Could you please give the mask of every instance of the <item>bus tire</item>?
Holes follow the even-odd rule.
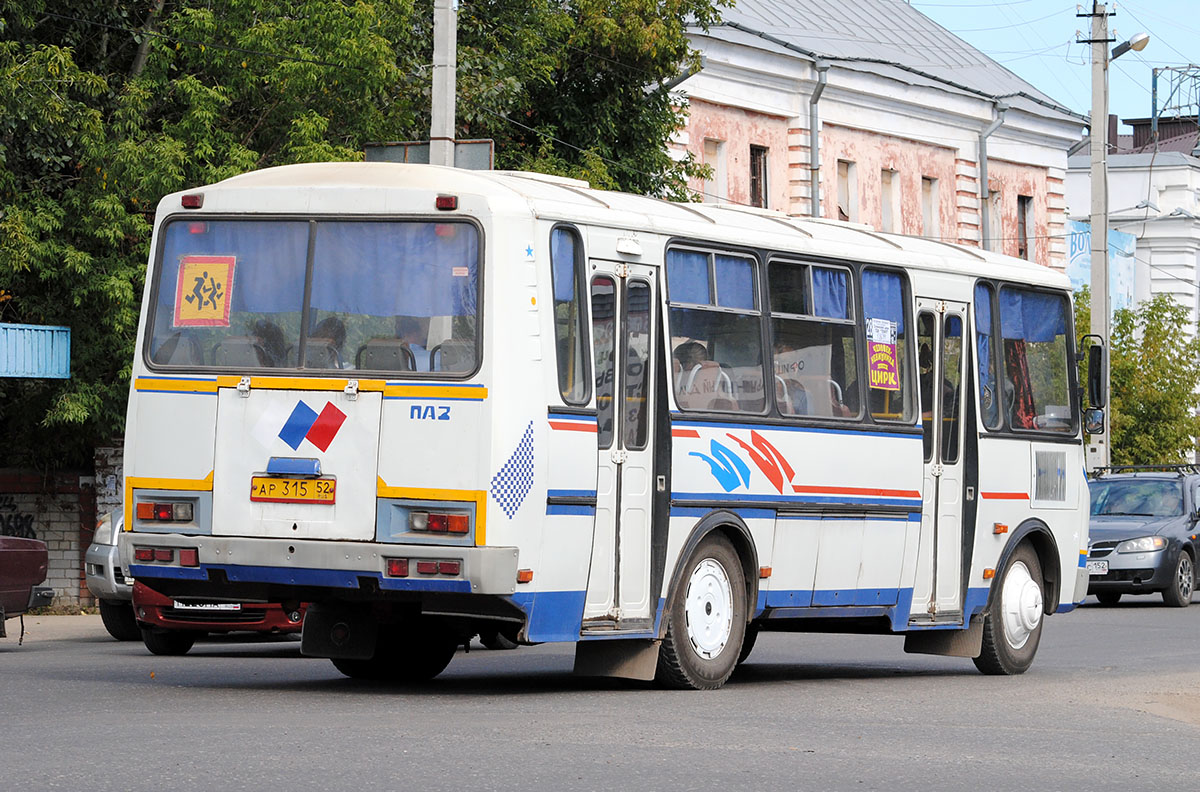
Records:
[[[667,626],[660,650],[655,678],[659,685],[677,689],[709,690],[721,687],[733,672],[741,652],[747,621],[747,594],[741,563],[731,543],[720,534],[711,534],[701,542],[687,562],[686,570],[667,616]]]
[[[137,623],[132,604],[128,601],[119,601],[99,600],[99,610],[103,624],[110,636],[119,641],[132,641],[141,639],[141,630]]]
[[[429,681],[441,673],[452,660],[460,642],[456,635],[436,624],[425,623],[415,626],[400,626],[390,633],[380,633],[374,655],[368,659],[333,658],[332,663],[338,671],[353,679],[404,684],[417,684]]]
[[[1040,563],[1031,545],[1023,542],[1010,557],[997,581],[991,602],[984,614],[982,652],[973,662],[982,673],[990,675],[1013,675],[1022,673],[1030,667],[1037,650],[1044,621],[1044,596]]]
[[[152,654],[164,656],[180,656],[186,654],[193,646],[197,637],[195,633],[187,631],[175,630],[162,631],[147,629],[142,629],[141,633],[143,641],[146,647]]]
[[[755,646],[760,630],[755,624],[748,624],[745,630],[742,646],[738,659],[737,664],[740,665],[746,661],[753,650]]]

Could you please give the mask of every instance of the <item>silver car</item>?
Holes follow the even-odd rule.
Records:
[[[121,641],[142,640],[141,632],[136,620],[132,603],[132,581],[123,574],[117,542],[123,531],[123,514],[119,509],[103,517],[97,525],[92,542],[85,554],[85,570],[87,587],[97,600],[104,625],[111,636]]]

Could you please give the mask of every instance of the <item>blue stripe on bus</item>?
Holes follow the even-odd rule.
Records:
[[[208,580],[208,570],[223,570],[229,582],[277,583],[291,585],[306,585],[331,588],[360,588],[359,577],[372,577],[377,580],[381,589],[471,593],[470,581],[417,578],[389,578],[376,571],[362,570],[343,570],[300,568],[285,568],[233,565],[206,565],[196,568],[186,568],[159,566],[131,565],[131,574],[137,579],[164,578],[182,580]]]
[[[216,391],[210,391],[166,390],[139,388],[138,391],[139,394],[153,393],[158,393],[180,395],[193,395],[214,396],[218,395]]]
[[[818,496],[806,495],[802,496],[743,493],[674,492],[671,497],[678,501],[724,501],[735,502],[744,501],[802,505],[809,504],[877,505],[911,507],[920,503],[920,498],[886,498],[855,496]]]
[[[547,504],[546,510],[545,514],[549,516],[558,515],[578,515],[595,516],[596,506],[578,504]]]
[[[908,433],[887,432],[857,429],[855,424],[842,428],[806,427],[771,423],[767,424],[753,424],[730,422],[699,421],[676,418],[682,413],[672,412],[671,427],[683,427],[696,428],[709,427],[725,429],[762,430],[820,434],[853,435],[904,439],[912,441],[921,441],[922,435],[916,432]],[[915,429],[920,427],[904,424],[904,429]]]
[[[595,489],[547,489],[547,497],[564,497],[587,498],[595,498],[597,493]]]

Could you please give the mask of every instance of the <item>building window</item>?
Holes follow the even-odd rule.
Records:
[[[922,207],[922,234],[928,238],[936,238],[940,236],[938,203],[938,179],[929,177],[922,177],[921,182],[922,191],[921,195]]]
[[[838,219],[844,221],[857,221],[858,217],[856,174],[855,164],[851,161],[837,160],[837,183]]]
[[[703,163],[711,168],[711,177],[705,180],[703,201],[710,203],[719,203],[727,200],[726,182],[726,157],[724,141],[712,139],[704,139]]]
[[[894,233],[899,231],[900,222],[899,213],[900,206],[899,193],[900,180],[896,171],[884,168],[881,172],[881,222],[880,231]]]
[[[1029,243],[1029,235],[1028,231],[1032,221],[1032,197],[1019,195],[1017,199],[1017,256],[1031,261],[1033,257],[1033,252]]]
[[[750,145],[750,202],[753,207],[767,208],[767,147]]]

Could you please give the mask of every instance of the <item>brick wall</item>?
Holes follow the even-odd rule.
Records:
[[[64,473],[48,476],[22,470],[0,469],[0,533],[39,539],[46,543],[48,551],[48,572],[45,585],[55,588],[55,605],[71,605],[92,602],[84,582],[83,556],[90,542],[95,523],[94,477],[90,474]]]

